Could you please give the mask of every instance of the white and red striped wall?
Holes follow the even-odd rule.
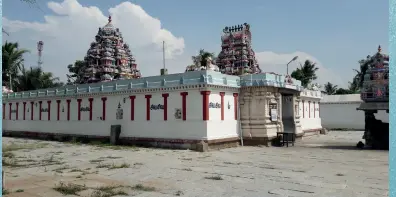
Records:
[[[121,137],[134,137],[206,140],[219,139],[238,136],[237,111],[237,104],[238,96],[237,89],[224,88],[219,90],[204,91],[197,89],[185,89],[178,91],[160,91],[154,92],[144,91],[128,94],[104,94],[86,95],[79,97],[60,98],[54,97],[44,97],[27,100],[8,100],[3,102],[3,130],[71,134],[106,136],[110,136],[110,126],[117,124],[122,126]],[[117,119],[117,114],[120,106],[123,115],[122,119]],[[175,117],[175,113],[180,114]]]

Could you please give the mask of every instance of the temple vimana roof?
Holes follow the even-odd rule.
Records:
[[[113,26],[111,16],[109,16],[107,24],[103,27],[99,28],[98,32],[90,46],[84,59],[85,67],[81,71],[83,74],[83,78],[77,83],[93,83],[103,81],[109,81],[126,79],[139,78],[141,77],[140,71],[138,70],[137,65],[128,44],[124,42],[120,29]]]

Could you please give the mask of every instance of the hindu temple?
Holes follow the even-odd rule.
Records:
[[[223,29],[223,33],[221,37],[221,47],[222,49],[217,58],[216,63],[222,73],[230,75],[234,75],[253,74],[261,73],[261,70],[258,64],[251,44],[252,42],[252,37],[249,24],[245,23],[243,24],[230,27],[226,27]]]
[[[92,83],[126,79],[139,78],[141,77],[140,71],[137,69],[137,65],[128,44],[124,42],[122,34],[119,29],[113,26],[111,16],[109,16],[107,25],[99,29],[94,41],[90,45],[90,47],[84,59],[85,67],[81,71],[83,74],[83,79],[78,83]]]
[[[389,56],[385,54],[381,53],[381,46],[378,47],[378,52],[372,56],[367,58],[367,61],[369,61],[369,65],[366,72],[364,76],[364,80],[363,87],[361,95],[362,100],[366,102],[379,102],[388,101],[389,97],[389,77],[388,79],[389,71]]]

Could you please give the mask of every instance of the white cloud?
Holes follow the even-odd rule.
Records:
[[[61,3],[53,2],[49,2],[48,7],[54,12],[50,15],[45,15],[43,23],[10,20],[3,16],[3,26],[10,34],[10,36],[3,36],[3,42],[7,41],[19,42],[21,47],[28,49],[33,52],[25,57],[27,66],[37,65],[36,44],[41,39],[44,43],[43,59],[44,63],[43,68],[47,71],[53,72],[57,76],[64,80],[67,72],[67,65],[84,57],[99,28],[106,24],[108,19],[99,8],[93,6],[87,7],[82,6],[77,0],[65,0]],[[147,14],[140,6],[128,2],[124,2],[108,10],[112,18],[114,26],[118,27],[123,35],[125,42],[129,44],[132,52],[136,57],[139,68],[144,76],[159,75],[159,70],[162,66],[162,41],[166,42],[166,56],[170,63],[174,63],[169,67],[170,72],[183,71],[187,62],[186,58],[180,57],[183,52],[185,46],[183,38],[174,36],[171,32],[161,27],[161,23],[159,19],[154,18]],[[181,58],[180,61],[175,61]]]
[[[347,86],[338,74],[329,69],[324,66],[321,62],[311,55],[304,52],[296,52],[288,54],[279,54],[269,51],[264,52],[260,52],[256,53],[256,57],[262,70],[265,72],[273,72],[281,74],[286,74],[287,67],[286,66],[289,61],[293,59],[293,57],[298,56],[297,60],[289,64],[289,74],[298,67],[302,64],[307,60],[309,60],[316,63],[316,66],[320,69],[316,72],[318,77],[316,82],[322,85],[328,82],[335,84],[341,87],[345,87]]]

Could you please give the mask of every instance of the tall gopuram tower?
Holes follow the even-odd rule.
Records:
[[[385,54],[381,53],[381,46],[378,47],[378,52],[372,56],[365,61],[369,61],[369,65],[365,75],[364,74],[364,79],[363,86],[361,92],[361,99],[366,102],[389,102],[389,56]]]
[[[255,54],[251,46],[252,37],[250,30],[250,25],[246,23],[242,24],[244,25],[240,25],[229,27],[224,27],[221,39],[222,43],[221,45],[222,49],[217,58],[216,63],[222,73],[233,75],[237,75],[252,74],[261,73],[261,69],[260,69],[256,59]]]
[[[137,65],[127,43],[124,42],[122,35],[118,28],[115,28],[112,24],[111,16],[109,16],[107,25],[99,29],[94,42],[92,42],[86,56],[84,57],[85,67],[81,71],[83,74],[83,79],[78,83],[92,83],[106,81],[118,80],[136,78],[140,78],[141,76],[140,72],[137,68]]]

